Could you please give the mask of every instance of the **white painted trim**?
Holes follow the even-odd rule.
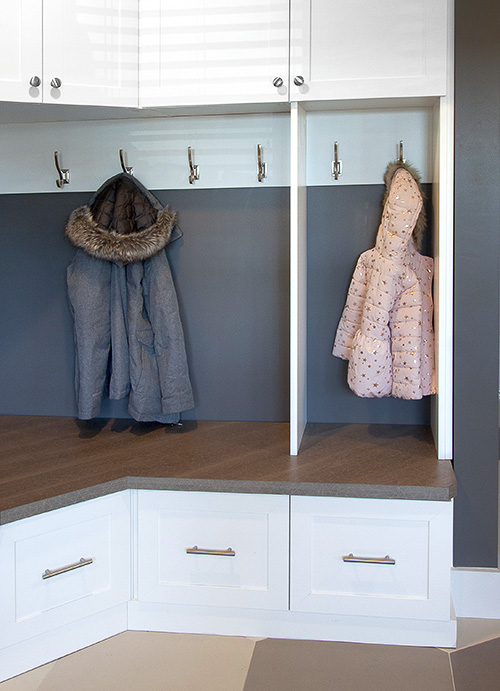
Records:
[[[471,618],[500,619],[500,569],[476,569],[456,568],[451,571],[451,583],[452,595],[457,617]]]
[[[4,681],[56,659],[69,654],[127,630],[127,602],[120,605],[67,625],[0,650],[0,681]]]
[[[220,607],[208,607],[131,602],[129,606],[129,630],[168,631],[172,632],[248,636],[253,637],[356,642],[378,644],[447,647],[454,647],[456,643],[456,621],[453,616],[448,622],[356,616],[349,616],[269,610],[231,609]]]
[[[290,455],[298,454],[307,419],[307,265],[307,199],[306,176],[306,149],[307,145],[306,122],[306,113],[300,104],[294,102],[291,107],[290,127],[291,131],[290,160]]]
[[[447,95],[441,99],[436,115],[436,128],[435,135],[437,139],[434,194],[437,211],[434,254],[435,258],[434,301],[436,332],[436,360],[438,393],[433,417],[437,419],[434,428],[439,459],[451,459],[453,455],[453,310],[454,222],[454,104],[453,59],[454,52],[453,39],[454,16],[453,11],[453,1],[449,1],[449,11],[448,59],[449,63]]]

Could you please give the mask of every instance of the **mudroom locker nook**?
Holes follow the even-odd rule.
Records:
[[[349,4],[336,2],[339,41],[329,41],[330,2],[301,1],[222,4],[194,1],[170,13],[161,2],[60,2],[44,0],[1,11],[9,34],[0,81],[4,165],[2,175],[3,248],[2,265],[1,425],[10,450],[29,463],[60,436],[74,460],[103,444],[102,456],[87,483],[70,484],[74,469],[55,471],[53,493],[31,494],[2,506],[5,559],[0,575],[8,599],[0,636],[6,677],[40,663],[37,641],[44,637],[47,659],[69,650],[67,633],[79,625],[79,646],[128,627],[453,646],[456,626],[449,602],[454,477],[448,461],[452,456],[453,7],[450,1],[408,0],[376,16],[372,4],[360,2],[355,22]],[[127,418],[126,401],[102,401],[101,417],[110,421],[76,427],[73,379],[74,345],[64,276],[74,250],[63,235],[68,215],[120,169],[131,171],[161,202],[177,212],[183,236],[166,250],[177,290],[195,402],[182,430],[142,429],[111,420]],[[436,265],[434,298],[438,395],[417,401],[357,398],[346,386],[346,364],[330,353],[356,259],[376,241],[385,166],[400,156],[420,170],[429,220],[424,251],[434,256]],[[102,475],[114,447],[127,463],[127,478]],[[334,567],[321,556],[323,535],[337,554]],[[158,551],[158,544],[180,524],[179,534]],[[380,36],[390,31],[392,46],[382,52]],[[412,534],[417,557],[404,547]],[[81,555],[62,547],[81,543]],[[144,457],[129,459],[127,446]],[[202,533],[191,546],[193,526]],[[247,546],[231,544],[247,534]],[[203,18],[193,26],[193,10]]]

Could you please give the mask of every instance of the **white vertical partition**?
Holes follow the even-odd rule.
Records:
[[[454,253],[454,47],[454,3],[449,0],[447,95],[441,98],[434,110],[435,157],[433,187],[433,201],[435,212],[434,253],[435,261],[434,292],[434,310],[436,369],[438,393],[432,400],[431,423],[439,459],[453,459],[453,327]]]
[[[290,181],[290,454],[297,456],[307,420],[307,245],[307,230],[306,145],[306,113],[299,103],[291,103]]]

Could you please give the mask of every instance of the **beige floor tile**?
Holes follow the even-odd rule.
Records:
[[[0,683],[0,691],[38,691],[42,682],[52,669],[56,663],[52,662],[30,671],[6,681]]]
[[[471,646],[451,653],[451,659],[456,691],[498,691],[500,687],[500,639],[497,638],[480,644]]]
[[[140,632],[127,632],[58,660],[38,686],[37,691],[237,691],[242,691],[255,643],[254,639],[249,638]],[[14,691],[21,691],[21,686]]]
[[[437,649],[399,646],[371,645],[309,641],[289,641],[269,639],[256,644],[244,691],[337,691],[423,691],[454,691],[448,654]]]
[[[499,637],[500,637],[500,620],[479,619],[457,618],[457,649],[462,648]]]

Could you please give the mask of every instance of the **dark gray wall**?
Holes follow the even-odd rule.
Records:
[[[500,204],[500,5],[497,0],[456,0],[456,150],[455,173],[455,313],[454,398],[454,463],[458,486],[458,493],[455,504],[455,532],[454,561],[456,566],[496,567],[498,556],[498,457],[499,282]]]
[[[347,362],[331,355],[335,333],[342,312],[355,265],[360,254],[374,245],[381,214],[381,203],[384,193],[384,185],[359,185],[351,186],[308,188],[308,421],[313,422],[420,424],[430,424],[430,397],[417,401],[410,401],[387,397],[380,399],[367,399],[356,396],[347,385]],[[427,204],[429,222],[425,245],[430,243],[432,220],[428,200]],[[423,185],[427,200],[431,197],[430,185]]]
[[[169,247],[168,252],[179,296],[196,405],[185,417],[198,419],[287,420],[289,415],[289,194],[287,189],[264,188],[237,190],[186,190],[156,193],[159,199],[178,211],[184,237]],[[73,386],[73,342],[72,323],[67,301],[65,273],[74,251],[62,233],[70,211],[88,200],[89,194],[62,193],[0,196],[0,215],[2,226],[2,249],[0,256],[0,414],[72,416],[76,414]],[[126,401],[104,401],[101,411],[102,417],[127,417]]]

